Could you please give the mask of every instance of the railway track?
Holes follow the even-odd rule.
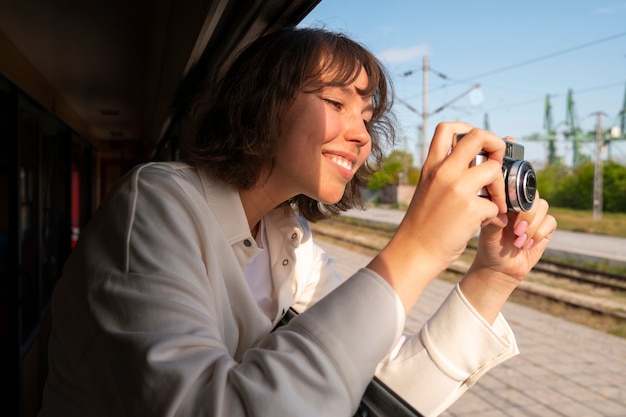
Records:
[[[620,320],[626,320],[626,276],[599,271],[554,260],[542,259],[533,269],[529,275],[519,286],[518,291],[573,307]],[[316,235],[372,254],[382,249],[393,233],[392,227],[366,221],[348,222],[338,219],[311,225]],[[466,267],[462,261],[449,266],[447,273],[461,275],[465,273]],[[468,259],[473,258],[475,247],[471,242],[463,256]]]
[[[626,292],[626,276],[574,265],[570,263],[542,258],[539,262],[533,269],[533,271],[548,274],[556,278],[566,279],[570,281],[592,285],[601,288],[605,288],[614,291],[621,291]],[[476,247],[470,244],[466,250],[475,252]]]

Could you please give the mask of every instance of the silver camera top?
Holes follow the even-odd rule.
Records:
[[[505,157],[516,160],[524,160],[524,146],[515,142],[504,140],[506,144]]]

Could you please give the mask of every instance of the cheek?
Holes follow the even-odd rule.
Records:
[[[369,156],[370,156],[372,148],[371,139],[369,142],[360,149],[359,156],[360,165],[363,165]]]

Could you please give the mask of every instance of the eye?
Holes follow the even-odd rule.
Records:
[[[326,98],[323,100],[325,101],[330,105],[336,109],[339,110],[343,109],[342,108],[342,103],[332,99]]]
[[[368,111],[362,114],[363,119],[362,120],[366,128],[368,128],[371,126],[372,122],[373,116],[372,112]]]

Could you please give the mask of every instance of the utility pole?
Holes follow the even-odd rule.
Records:
[[[443,110],[453,103],[465,96],[475,91],[480,91],[480,84],[475,84],[468,90],[439,107],[430,114],[428,110],[428,74],[431,70],[429,66],[428,56],[424,56],[422,69],[423,71],[423,110],[420,112],[405,101],[400,98],[396,97],[396,99],[411,111],[421,116],[422,120],[422,124],[419,128],[421,132],[422,152],[422,166],[426,159],[428,152],[429,145],[428,136],[428,118],[433,115]],[[402,76],[409,76],[415,73],[414,69],[403,73]],[[441,78],[446,80],[450,79],[445,75],[438,72],[434,72]]]
[[[603,169],[602,152],[604,145],[604,140],[602,128],[602,112],[596,112],[596,131],[595,140],[596,144],[594,170],[593,195],[593,219],[598,220],[602,218],[603,204]]]

